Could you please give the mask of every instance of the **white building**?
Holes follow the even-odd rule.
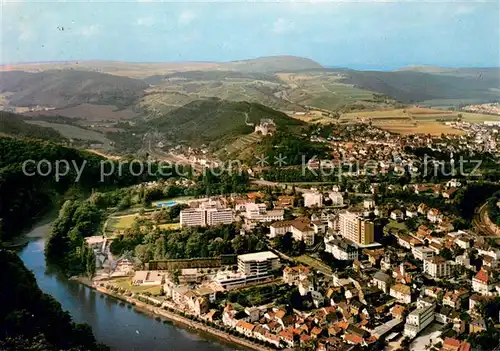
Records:
[[[333,239],[329,240],[329,238],[325,238],[325,251],[331,253],[333,257],[339,260],[354,260],[358,258],[358,252],[357,248],[340,239]]]
[[[424,268],[423,266],[424,273],[429,274],[432,278],[438,278],[447,277],[451,275],[451,269],[452,267],[450,263],[443,258],[438,256],[434,256],[434,257],[424,260]]]
[[[271,271],[279,268],[279,261],[278,256],[269,251],[261,252],[242,255],[238,255],[238,272],[219,271],[214,278],[215,283],[222,288],[228,290],[244,286],[250,284],[265,281],[272,278]]]
[[[389,295],[396,298],[399,302],[407,304],[411,303],[411,289],[409,286],[402,284],[399,283],[394,285],[390,287]]]
[[[304,194],[303,192],[304,202],[304,206],[307,207],[322,207],[323,205],[323,196],[321,193],[317,192],[305,192]]]
[[[369,200],[364,200],[363,203],[364,208],[368,210],[373,210],[375,207],[375,201],[372,199],[367,199]]]
[[[381,271],[379,271],[374,274],[372,281],[372,283],[385,293],[389,292],[391,281],[392,283],[392,278],[388,275]]]
[[[412,253],[415,258],[421,261],[434,257],[434,250],[424,246],[417,246],[412,248]]]
[[[342,194],[338,192],[331,192],[329,193],[329,197],[332,201],[332,206],[343,206],[344,203]]]
[[[220,224],[229,224],[234,222],[233,214],[231,208],[219,208],[216,202],[208,201],[209,202],[202,203],[199,208],[193,208],[182,210],[180,213],[180,221],[181,227],[200,226],[210,226]]]
[[[284,209],[267,210],[265,204],[247,204],[246,207],[245,216],[248,220],[258,222],[271,222],[276,221],[283,220],[284,214]]]
[[[266,274],[270,271],[279,268],[279,260],[278,256],[273,253],[269,251],[263,251],[265,252],[260,252],[241,255],[238,256],[238,271],[245,274],[250,275],[259,275]]]
[[[315,230],[307,223],[301,220],[297,219],[296,220],[282,221],[271,224],[270,229],[270,233],[269,237],[273,238],[280,235],[284,235],[285,233],[290,232],[295,240],[300,241],[304,241],[308,245],[313,245],[315,236]]]
[[[494,286],[491,281],[492,281],[489,274],[486,270],[482,269],[473,277],[472,282],[472,287],[473,291],[477,292],[483,295],[487,295],[491,293],[490,292],[494,290]]]
[[[405,325],[404,330],[404,335],[412,339],[414,338],[434,320],[434,316],[435,304],[429,304],[421,300],[417,301],[417,309],[413,311],[407,316]]]

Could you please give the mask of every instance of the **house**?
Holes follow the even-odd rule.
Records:
[[[445,338],[442,344],[440,351],[470,351],[471,349],[471,344],[470,344],[465,341],[460,341],[460,340],[448,337],[445,337]]]
[[[304,279],[307,279],[310,273],[310,271],[308,267],[304,266],[298,266],[294,267],[285,267],[283,270],[283,278],[284,282],[293,285]]]
[[[480,333],[487,330],[487,327],[485,321],[482,319],[475,319],[469,322],[469,334]]]
[[[399,319],[403,319],[404,313],[406,311],[406,307],[405,307],[401,305],[397,304],[393,306],[390,311],[393,317]]]
[[[438,223],[442,221],[443,216],[439,210],[440,209],[432,208],[427,213],[427,219],[432,223]]]
[[[390,287],[389,295],[396,298],[399,302],[406,304],[412,303],[411,302],[411,289],[409,286],[398,283]]]
[[[462,307],[463,303],[467,300],[469,295],[467,290],[465,289],[459,289],[461,290],[449,291],[448,291],[444,294],[442,303],[446,306],[449,306],[455,309]]]
[[[322,193],[316,192],[305,192],[304,194],[303,192],[304,202],[304,207],[310,207],[308,208],[315,207],[322,207],[323,205],[323,197]]]
[[[413,247],[412,249],[412,253],[415,259],[422,261],[433,257],[434,255],[434,250],[430,248],[423,246],[419,246],[417,247]]]
[[[401,210],[397,209],[390,212],[392,213],[390,215],[391,219],[398,221],[404,220],[404,214]]]
[[[323,221],[317,220],[313,221],[311,221],[311,225],[313,229],[315,234],[324,234],[326,231],[327,227],[327,223]]]
[[[451,275],[451,264],[443,258],[439,256],[435,256],[424,260],[424,265],[423,269],[424,273],[428,274],[434,278],[438,278],[447,277]]]
[[[253,335],[253,331],[255,327],[255,325],[244,321],[241,321],[241,320],[236,323],[236,327],[235,328],[239,333],[243,334],[248,337],[252,337]]]
[[[413,218],[418,216],[418,212],[417,209],[413,206],[408,208],[407,208],[405,213],[407,218]]]
[[[295,198],[294,196],[281,195],[283,196],[279,196],[277,201],[273,204],[277,208],[289,208],[294,206],[294,202]]]
[[[442,192],[442,197],[448,199],[452,198],[454,194],[455,194],[458,189],[454,187],[452,187]]]
[[[333,257],[339,260],[354,260],[358,258],[358,251],[356,247],[347,242],[343,239],[333,239],[325,242],[325,252],[331,253]]]
[[[415,246],[423,245],[422,241],[412,236],[404,234],[402,234],[397,236],[397,241],[399,245],[408,249],[410,249]]]
[[[428,206],[424,203],[421,203],[417,208],[417,212],[422,215],[425,215],[426,214],[428,210]]]
[[[486,255],[484,256],[483,257],[483,266],[492,269],[497,267],[497,262],[496,258],[491,256]]]
[[[490,276],[489,272],[485,269],[481,269],[472,279],[472,290],[483,295],[487,295],[491,293],[490,292],[494,290],[494,286],[492,283],[492,279]]]
[[[315,230],[311,227],[308,219],[293,219],[295,220],[282,221],[271,224],[269,237],[273,238],[280,235],[284,235],[285,233],[290,232],[295,240],[299,241],[303,241],[308,245],[314,245]]]
[[[385,293],[388,293],[389,291],[392,280],[392,278],[388,275],[382,272],[383,271],[379,271],[374,274],[372,281],[375,286],[376,286]]]
[[[332,206],[343,206],[344,204],[344,200],[342,194],[338,192],[330,192],[329,194],[329,198],[332,202]]]

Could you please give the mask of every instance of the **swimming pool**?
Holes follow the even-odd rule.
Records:
[[[162,202],[157,202],[156,205],[158,207],[171,207],[176,205],[178,203],[174,201],[164,201]]]

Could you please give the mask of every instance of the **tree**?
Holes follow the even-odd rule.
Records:
[[[443,248],[440,252],[440,256],[447,260],[451,260],[453,259],[453,255],[452,251],[448,248]]]

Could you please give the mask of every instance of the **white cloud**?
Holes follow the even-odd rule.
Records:
[[[155,25],[156,21],[154,17],[142,17],[137,19],[135,23],[136,25],[141,26],[150,27]]]
[[[278,18],[273,24],[272,27],[272,31],[277,34],[281,34],[292,31],[296,28],[293,22],[287,19],[282,18]]]
[[[455,13],[455,15],[466,15],[471,13],[475,11],[475,8],[471,6],[464,5],[460,5],[456,8]]]
[[[87,37],[93,36],[99,34],[100,30],[100,26],[95,24],[85,27],[82,27],[77,30],[77,33],[80,35]]]
[[[182,26],[186,26],[188,25],[196,18],[196,14],[195,13],[191,11],[185,10],[186,11],[182,11],[178,18],[178,24]]]

